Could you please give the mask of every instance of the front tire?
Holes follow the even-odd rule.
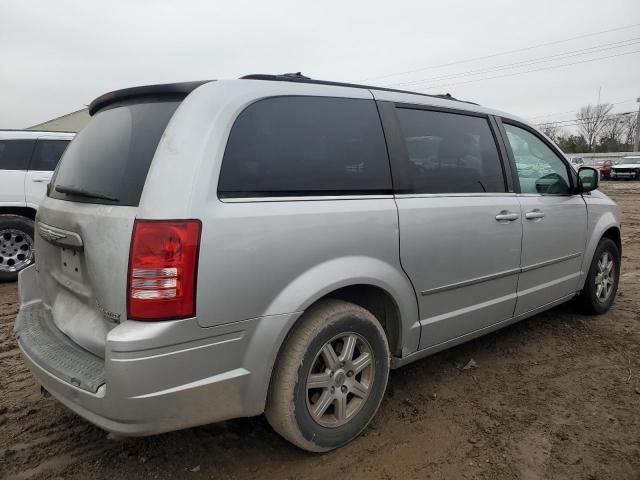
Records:
[[[615,298],[618,287],[620,272],[620,252],[615,242],[607,237],[601,239],[595,251],[589,271],[585,283],[585,285],[578,298],[581,308],[585,313],[594,315],[606,313],[611,306]]]
[[[19,271],[34,263],[34,222],[28,218],[16,215],[0,215],[0,282],[17,281]]]
[[[319,302],[306,311],[285,342],[275,365],[265,412],[267,419],[276,432],[299,448],[313,452],[325,452],[341,446],[356,438],[366,427],[374,416],[384,396],[390,367],[390,355],[386,336],[380,324],[370,312],[360,306],[339,300],[327,299]]]

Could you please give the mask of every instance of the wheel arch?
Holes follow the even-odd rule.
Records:
[[[0,215],[16,215],[28,218],[33,221],[36,215],[36,210],[32,208],[28,207],[3,206],[0,206]]]
[[[583,288],[597,247],[602,238],[611,238],[616,244],[621,254],[622,252],[622,245],[620,225],[615,215],[611,212],[608,212],[599,218],[594,227],[590,229],[590,233],[586,247],[582,265],[582,272],[578,290],[582,290]]]
[[[358,305],[372,313],[381,325],[387,337],[390,351],[393,355],[400,356],[402,352],[401,336],[402,332],[401,315],[397,302],[389,292],[377,286],[370,284],[355,284],[333,290],[313,303],[312,306],[320,301],[330,298],[344,301]]]
[[[351,257],[331,260],[304,273],[294,280],[282,291],[265,312],[264,319],[257,328],[265,333],[256,332],[253,336],[256,340],[255,347],[249,346],[250,350],[263,352],[262,375],[253,376],[252,384],[249,388],[255,413],[263,411],[266,404],[268,390],[279,355],[293,328],[300,320],[307,309],[321,300],[329,298],[338,299],[354,303],[370,311],[381,323],[388,339],[392,356],[404,356],[416,351],[419,345],[419,337],[420,327],[417,300],[412,286],[405,274],[381,260],[361,257]],[[264,340],[266,336],[270,338],[271,348],[267,356],[264,350]],[[295,313],[282,314],[283,311]]]
[[[286,286],[267,308],[265,315],[278,314],[284,312],[298,312],[302,313],[315,303],[325,298],[337,298],[357,304],[371,311],[388,330],[389,347],[393,355],[402,356],[417,350],[419,343],[419,320],[417,299],[413,288],[405,273],[395,266],[376,258],[364,257],[343,257],[328,261],[314,267],[300,275]]]
[[[621,235],[620,229],[616,226],[611,226],[602,234],[601,238],[609,238],[615,242],[621,254],[622,250],[622,246]]]

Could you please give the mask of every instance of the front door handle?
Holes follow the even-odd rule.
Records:
[[[40,178],[36,179],[33,179],[32,182],[35,183],[40,183],[49,182],[49,179],[47,178]]]
[[[518,219],[519,215],[516,213],[510,212],[506,210],[503,210],[498,214],[495,216],[496,221],[514,221]]]
[[[529,220],[535,220],[542,219],[545,215],[543,212],[538,209],[534,209],[534,210],[525,214],[525,218]]]

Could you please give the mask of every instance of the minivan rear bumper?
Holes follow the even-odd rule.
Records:
[[[201,328],[195,319],[164,322],[140,322],[126,321],[114,327],[107,336],[104,360],[82,349],[57,328],[46,305],[34,295],[33,266],[20,273],[20,294],[22,302],[14,330],[25,362],[40,384],[62,403],[87,420],[108,431],[127,436],[143,436],[236,418],[257,415],[263,411],[275,351],[276,339],[258,332],[268,331],[278,337],[277,330],[291,319],[276,316],[254,319],[211,328]]]
[[[250,373],[242,369],[210,380],[208,384],[183,388],[178,387],[174,392],[155,392],[147,397],[110,395],[106,384],[101,385],[95,394],[81,389],[53,375],[35,359],[28,355],[20,345],[25,363],[42,386],[59,401],[71,410],[102,429],[124,436],[144,436],[196,426],[239,417],[247,416],[240,401],[245,381],[244,377]]]

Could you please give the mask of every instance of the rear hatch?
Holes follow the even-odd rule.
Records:
[[[127,317],[126,293],[129,252],[133,225],[149,168],[163,132],[185,94],[126,96],[118,96],[116,92],[103,97],[102,102],[94,102],[90,108],[93,118],[69,145],[55,173],[46,198],[38,212],[36,226],[37,277],[41,295],[58,328],[80,346],[103,358],[105,354],[105,342],[108,331]]]

